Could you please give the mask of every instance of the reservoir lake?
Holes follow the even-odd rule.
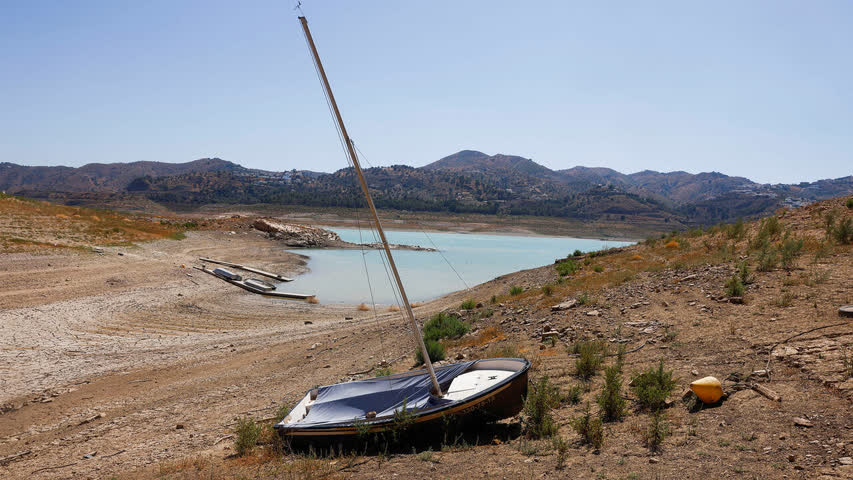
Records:
[[[561,237],[450,233],[386,230],[389,243],[438,248],[440,252],[396,250],[392,252],[410,301],[415,302],[430,300],[452,292],[486,282],[499,276],[521,270],[552,264],[555,259],[567,256],[577,249],[585,252],[628,245],[632,242]],[[308,265],[310,272],[299,275],[292,281],[279,287],[285,291],[314,294],[321,303],[371,304],[370,289],[365,271],[366,263],[375,302],[384,305],[397,304],[391,285],[393,281],[380,258],[380,251],[375,249],[351,249],[337,250],[318,249],[314,250],[289,250],[294,253],[309,256]],[[343,228],[328,228],[339,234],[343,240],[355,243],[369,243],[379,240],[374,231]],[[449,267],[448,262],[455,268],[459,276]]]

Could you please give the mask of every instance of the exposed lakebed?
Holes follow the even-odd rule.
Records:
[[[577,249],[585,252],[631,244],[626,242],[558,237],[449,233],[426,233],[419,231],[386,231],[390,243],[439,248],[440,252],[394,250],[393,254],[409,298],[413,302],[430,300],[466,287],[449,266],[448,261],[470,287],[508,273],[553,263],[554,259],[564,257]],[[371,304],[371,297],[365,267],[366,262],[375,302],[386,305],[396,303],[389,276],[380,258],[380,250],[299,249],[292,252],[308,256],[309,272],[298,276],[294,281],[282,286],[286,291],[315,294],[322,303]],[[345,241],[360,243],[374,242],[372,231],[331,227]]]

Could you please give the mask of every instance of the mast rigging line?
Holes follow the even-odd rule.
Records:
[[[336,103],[318,53],[309,29],[306,17],[300,15],[299,19],[317,70],[321,77],[323,86],[333,109],[336,122],[339,126],[349,157],[353,164],[373,218],[378,233],[381,238],[386,255],[402,298],[404,308],[412,327],[416,342],[420,348],[427,371],[431,380],[433,393],[439,396],[443,395],[425,344],[401,280],[392,255],[369,191],[368,187],[353,147],[348,136],[342,117]]]
[[[447,265],[456,275],[465,287],[466,291],[470,291],[470,287],[460,274],[454,267],[428,234],[422,224],[416,220],[412,220],[419,228],[431,244],[434,249],[438,252]],[[372,167],[374,167],[367,157],[363,153],[353,139],[350,139],[354,148],[356,149],[358,153],[365,162]]]

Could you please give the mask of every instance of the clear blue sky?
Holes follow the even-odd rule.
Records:
[[[627,173],[645,169],[723,172],[765,182],[790,182],[851,175],[853,161],[853,1],[652,2],[384,1],[304,0],[304,8],[352,136],[373,164],[423,165],[461,149],[522,155],[556,170],[577,165],[609,167]],[[335,171],[345,164],[290,0],[237,2],[212,0],[96,1],[4,0],[0,12],[0,160],[29,165],[81,165],[86,163],[149,160],[176,162],[216,156],[253,168]]]

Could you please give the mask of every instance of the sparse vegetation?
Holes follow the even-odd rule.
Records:
[[[769,244],[769,242],[763,245],[760,250],[758,256],[758,264],[756,269],[761,272],[769,272],[776,268],[779,262],[779,256],[776,248]]]
[[[794,296],[791,292],[784,292],[776,302],[776,305],[783,308],[791,306],[793,302]]]
[[[848,198],[845,204],[848,209],[853,209],[853,197],[849,198]]]
[[[600,273],[604,271],[604,267],[600,265],[595,265],[593,268],[593,269],[596,273]]]
[[[542,289],[543,295],[547,296],[551,296],[553,293],[553,287],[551,284],[547,284],[542,287]]]
[[[387,367],[382,367],[375,370],[375,377],[379,377],[388,376],[392,374],[391,368]]]
[[[579,257],[583,255],[583,253],[581,250],[577,249],[573,252],[573,256],[575,257]],[[853,202],[853,197],[852,199],[851,198],[849,202]],[[849,208],[853,208],[853,207],[849,207]]]
[[[239,418],[234,432],[235,436],[234,443],[235,450],[238,456],[243,456],[251,452],[257,444],[262,432],[262,426],[249,417]]]
[[[573,259],[567,259],[555,264],[555,268],[560,276],[567,276],[579,270],[580,266]]]
[[[745,233],[745,225],[743,219],[739,219],[734,223],[728,225],[725,232],[728,239],[733,240],[738,240],[742,239]]]
[[[448,338],[458,338],[468,332],[470,328],[468,324],[462,321],[457,316],[441,312],[436,314],[428,321],[423,325],[423,334],[425,340],[432,340],[436,341]]]
[[[673,342],[677,338],[678,334],[679,333],[677,329],[667,327],[666,326],[664,335],[662,339],[663,343],[669,343]]]
[[[725,289],[726,295],[730,297],[742,297],[745,292],[745,288],[743,283],[739,275],[733,275],[726,284]]]
[[[571,420],[570,423],[572,427],[581,437],[582,443],[589,445],[597,450],[602,447],[604,438],[602,421],[599,417],[591,415],[590,405],[587,401],[584,411],[582,415]]]
[[[617,421],[623,418],[626,401],[621,395],[622,383],[621,370],[616,366],[610,366],[605,369],[605,383],[603,391],[597,398],[598,403],[601,410],[604,421]]]
[[[580,402],[583,391],[582,387],[576,384],[571,386],[566,394],[566,401],[574,406]]]
[[[538,381],[530,383],[528,392],[523,409],[523,420],[527,437],[536,439],[550,437],[557,433],[558,427],[553,418],[551,411],[560,404],[560,396],[558,388],[552,384],[547,376],[543,376]]]
[[[793,270],[795,259],[800,255],[803,248],[804,240],[788,237],[782,241],[780,261],[782,267],[787,271]]]
[[[642,408],[652,411],[660,410],[676,385],[676,381],[672,377],[673,372],[665,370],[663,360],[660,360],[658,368],[651,368],[644,372],[634,376],[631,383],[631,387],[637,397],[639,403]]]
[[[555,435],[552,441],[553,447],[557,454],[557,461],[556,470],[563,470],[565,466],[565,462],[567,458],[569,443],[563,437],[559,435]]]
[[[580,342],[573,345],[570,352],[579,355],[575,362],[575,371],[577,376],[584,380],[589,380],[594,376],[600,368],[603,361],[603,354],[606,345],[600,341],[586,341]]]
[[[741,261],[738,265],[738,276],[743,286],[752,284],[755,280],[749,269],[749,267],[746,261]]]
[[[670,430],[668,420],[665,414],[660,411],[655,411],[650,416],[650,422],[644,438],[646,446],[650,451],[655,452],[659,450],[662,443],[669,434]]]
[[[434,460],[434,452],[430,449],[428,449],[421,452],[417,455],[418,460],[425,462],[433,462]]]
[[[442,360],[445,358],[445,349],[443,345],[436,340],[426,339],[424,341],[430,361],[434,362]],[[417,347],[415,355],[416,364],[423,364],[424,360],[421,349]]]
[[[509,294],[515,296],[520,294],[523,292],[523,288],[519,286],[510,286]]]
[[[837,226],[833,228],[832,235],[835,241],[840,244],[845,245],[853,243],[853,217],[848,217],[838,222]]]
[[[463,301],[460,307],[461,310],[473,310],[476,306],[476,301],[472,299],[465,299],[467,300]]]

